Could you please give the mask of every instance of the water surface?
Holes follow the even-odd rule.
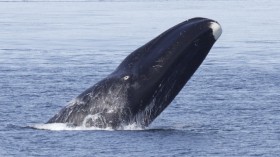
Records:
[[[71,2],[0,2],[0,118],[0,156],[276,156],[280,155],[280,76],[280,20],[279,2],[267,0],[263,1],[182,1],[119,1]],[[68,102],[89,87],[112,72],[121,61],[134,50],[147,42],[162,32],[176,24],[192,17],[208,17],[216,20],[223,26],[223,34],[215,45],[202,65],[185,87],[167,109],[154,121],[150,127],[143,130],[135,129],[129,129],[121,131],[99,130],[63,130],[57,131],[32,129],[26,126],[32,126],[44,123]]]

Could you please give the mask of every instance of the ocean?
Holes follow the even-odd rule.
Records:
[[[65,156],[71,157],[81,156],[85,157],[90,156],[120,156],[124,157],[139,156],[155,157],[184,156],[269,156],[275,157],[280,155],[280,74],[280,2],[271,0],[255,1],[246,0],[242,1],[208,0],[175,0],[131,1],[125,0],[113,1],[58,1],[0,0],[0,156],[6,157],[13,156],[32,156],[36,157]],[[173,101],[149,127],[141,129],[132,126],[122,130],[78,128],[74,129],[59,125],[48,126],[43,124],[76,96],[112,72],[126,56],[164,31],[177,24],[193,17],[204,17],[216,20],[222,25],[223,33],[216,43],[203,63],[190,80]]]

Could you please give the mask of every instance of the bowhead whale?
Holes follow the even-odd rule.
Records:
[[[203,18],[192,18],[177,25],[169,29],[136,50],[126,57],[122,63],[109,75],[105,78],[86,90],[69,103],[66,107],[62,108],[55,116],[50,119],[47,123],[66,123],[73,126],[97,127],[104,128],[109,127],[115,129],[120,129],[124,126],[134,124],[143,127],[147,126],[167,107],[180,91],[201,64],[209,52],[214,43],[220,36],[222,32],[221,26],[214,20]]]

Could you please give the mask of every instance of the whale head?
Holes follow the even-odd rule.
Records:
[[[129,102],[128,104],[133,116],[136,115],[133,120],[142,125],[146,126],[149,124],[167,107],[188,81],[205,58],[215,42],[220,36],[222,32],[220,24],[214,20],[203,18],[193,18],[177,25],[171,28],[135,51],[128,56],[111,75],[114,78],[119,79],[128,84],[127,95]]]

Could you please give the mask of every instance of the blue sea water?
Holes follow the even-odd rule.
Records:
[[[255,1],[196,0],[156,1],[67,1],[62,2],[54,1],[12,2],[8,0],[0,2],[0,156],[127,156],[274,156],[280,156],[280,20],[279,2],[271,0]],[[55,125],[45,130],[34,129],[29,127],[41,125],[56,113],[72,99],[89,87],[112,72],[121,61],[131,52],[172,26],[187,19],[198,16],[211,18],[217,20],[222,26],[224,32],[212,49],[204,62],[181,92],[165,111],[146,129],[129,128],[125,130],[114,131],[110,130],[65,129]]]

